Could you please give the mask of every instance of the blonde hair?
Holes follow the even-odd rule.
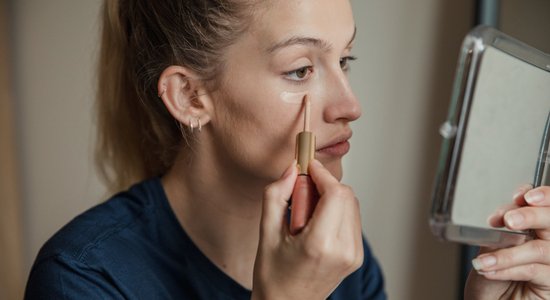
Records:
[[[103,4],[103,19],[98,70],[98,87],[96,103],[97,138],[95,158],[99,174],[111,192],[123,189],[138,181],[165,173],[173,163],[186,133],[181,131],[157,95],[157,82],[162,71],[170,65],[183,65],[191,70],[212,87],[216,86],[223,68],[223,49],[235,41],[251,22],[251,4],[243,0],[167,0],[161,1],[139,0],[105,0]]]

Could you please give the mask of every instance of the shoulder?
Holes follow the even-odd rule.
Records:
[[[36,264],[49,257],[60,256],[73,259],[78,261],[85,260],[86,255],[101,245],[107,245],[112,238],[124,231],[140,225],[147,221],[156,208],[157,190],[160,186],[159,179],[152,179],[137,184],[126,191],[116,194],[106,201],[88,210],[75,218],[62,228],[47,241],[41,249],[36,260]]]
[[[89,267],[86,263],[81,262],[63,254],[49,257],[34,264],[29,277],[25,291],[25,299],[123,299],[125,298],[119,291],[117,287],[109,282],[102,273]]]
[[[162,200],[162,190],[159,179],[155,178],[138,184],[126,191],[115,195],[105,202],[90,209],[75,218],[62,228],[47,241],[41,249],[31,270],[26,291],[26,298],[36,295],[47,295],[57,299],[66,299],[71,298],[71,290],[77,290],[92,298],[116,298],[117,289],[108,277],[111,269],[116,268],[120,257],[128,253],[127,248],[132,246],[129,240],[136,240],[131,236],[140,236],[145,240],[149,240],[147,233],[154,222],[156,212],[162,207],[158,202]],[[136,259],[126,255],[126,259]]]

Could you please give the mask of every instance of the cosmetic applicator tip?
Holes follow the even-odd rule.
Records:
[[[309,130],[310,132],[310,112],[311,104],[309,99],[306,94],[303,99],[304,104],[305,108],[304,125],[304,131],[308,132]]]

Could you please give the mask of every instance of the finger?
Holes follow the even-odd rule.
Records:
[[[315,184],[320,196],[321,196],[331,189],[331,187],[339,185],[340,183],[317,159],[313,159],[309,164],[308,170],[312,179]]]
[[[498,228],[501,227],[505,227],[504,218],[505,213],[513,209],[515,209],[521,207],[514,203],[510,203],[502,206],[497,209],[493,214],[488,217],[487,221],[490,226]]]
[[[328,170],[321,165],[317,160],[313,160],[310,164],[310,173],[311,177],[314,182],[319,193],[319,199],[308,226],[312,231],[316,231],[320,234],[324,235],[331,234],[335,236],[338,234],[344,215],[344,205],[343,201],[346,199],[353,199],[354,195],[350,188],[338,182]]]
[[[476,271],[487,272],[505,269],[530,264],[543,264],[550,265],[550,242],[542,240],[532,240],[521,245],[485,253],[480,255],[471,262]]]
[[[463,299],[483,299],[479,296],[490,287],[491,294],[496,295],[503,295],[510,287],[510,282],[506,281],[500,281],[490,280],[485,277],[477,272],[476,270],[472,269],[469,273],[464,290],[465,294]],[[502,300],[505,297],[501,297]]]
[[[286,215],[288,207],[288,202],[291,196],[294,185],[297,175],[296,161],[294,161],[286,170],[280,179],[267,186],[264,192],[264,199],[263,203],[261,225],[262,235],[270,235],[274,232],[281,232],[286,225]]]
[[[513,195],[513,203],[517,204],[519,206],[524,206],[529,204],[525,201],[524,195],[530,190],[534,187],[530,184],[523,184],[516,189]]]
[[[338,235],[343,239],[353,242],[354,246],[358,239],[362,244],[362,238],[361,225],[359,203],[355,197],[352,199],[342,201],[342,205],[344,205],[343,218],[342,222],[340,226]]]
[[[350,257],[347,259],[351,262],[350,271],[353,271],[361,265],[363,260],[363,247],[359,203],[355,197],[352,201],[344,201],[345,207],[344,217],[341,224],[338,236],[338,240],[341,241],[341,245],[344,249],[343,251],[347,252]]]
[[[318,196],[314,184],[309,176],[298,176],[292,193],[291,206],[289,230],[292,235],[298,234],[306,225],[312,215],[318,200]]]
[[[542,207],[540,206],[550,207],[550,187],[548,186],[542,186],[533,189],[527,192],[524,196],[525,201],[531,206],[533,206]]]
[[[504,217],[505,213],[511,210],[524,206],[528,205],[524,198],[524,196],[527,192],[533,188],[531,184],[523,184],[516,189],[513,194],[512,198],[512,202],[501,206],[494,213],[488,217],[487,222],[490,226],[498,228],[505,226]]]
[[[520,208],[509,211],[504,215],[504,219],[506,227],[512,230],[542,229],[550,229],[550,207],[538,207],[526,206]]]
[[[529,264],[525,265],[517,266],[506,269],[494,271],[486,272],[479,273],[486,278],[491,280],[510,281],[526,281],[530,282],[535,285],[548,286],[550,275],[550,266],[542,264]]]

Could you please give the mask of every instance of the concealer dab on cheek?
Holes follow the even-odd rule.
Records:
[[[285,91],[280,94],[280,99],[284,102],[290,104],[297,104],[301,105],[303,103],[303,99],[304,97],[307,93],[307,91],[299,92],[287,92]]]

